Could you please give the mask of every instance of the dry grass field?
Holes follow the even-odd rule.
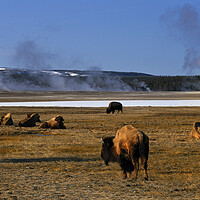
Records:
[[[0,182],[0,199],[200,199],[200,141],[190,138],[190,133],[193,122],[199,120],[200,111],[200,107],[171,107],[167,108],[151,107],[125,107],[124,114],[112,115],[107,115],[104,108],[54,108],[0,107],[0,111],[1,115],[11,112],[14,122],[14,126],[0,126],[0,169],[1,173]],[[139,171],[138,180],[124,179],[120,168],[117,163],[111,163],[106,167],[100,156],[101,146],[101,136],[115,135],[116,131],[126,124],[130,124],[146,133],[150,139],[150,152],[148,165],[149,181],[143,181],[143,172]],[[29,112],[36,112],[40,114],[42,121],[47,120],[59,114],[65,119],[65,125],[67,129],[60,130],[38,129],[40,122],[34,128],[23,128],[17,127],[17,123]]]

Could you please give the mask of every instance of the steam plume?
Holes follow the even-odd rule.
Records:
[[[21,42],[17,45],[14,57],[14,63],[18,65],[23,68],[34,69],[34,70],[49,69],[51,68],[51,63],[55,60],[56,56],[56,55],[49,52],[45,52],[41,49],[39,47],[36,43],[36,42],[32,40],[27,40],[29,41],[25,41]]]
[[[42,50],[37,44],[34,40],[31,40],[21,42],[17,45],[14,57],[15,66],[18,65],[18,69],[13,70],[9,68],[0,68],[0,90],[13,91],[132,91],[134,86],[134,90],[148,90],[145,84],[139,81],[135,81],[130,85],[124,82],[119,75],[115,75],[103,72],[99,67],[95,66],[91,67],[82,74],[76,70],[72,72],[65,70],[56,70],[54,71],[50,70],[53,62],[57,57],[56,55]]]
[[[199,14],[196,9],[192,6],[188,4],[183,5],[185,6],[175,8],[170,10],[163,15],[162,15],[160,19],[169,28],[170,32],[176,40],[180,41],[184,46],[185,48],[185,54],[184,59],[183,70],[184,70],[190,73],[196,70],[200,70],[200,19]]]

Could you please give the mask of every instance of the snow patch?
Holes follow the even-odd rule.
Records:
[[[0,106],[14,106],[33,107],[107,107],[110,102],[111,101],[42,101],[38,102],[0,102]],[[116,100],[121,102],[122,103],[124,107],[145,107],[149,106],[156,107],[170,107],[195,106],[200,106],[200,100],[120,100]]]

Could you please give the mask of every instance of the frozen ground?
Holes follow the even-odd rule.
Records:
[[[85,92],[82,91],[78,92],[0,92],[0,106],[24,106],[39,107],[43,106],[48,107],[107,107],[110,101],[120,101],[123,105],[127,107],[136,106],[151,106],[155,107],[162,106],[160,107],[173,106],[200,106],[200,92]]]
[[[107,107],[110,101],[105,101],[101,100],[103,101],[49,101],[29,102],[0,102],[0,106],[10,106],[8,107],[15,106],[34,107]],[[148,106],[157,107],[168,107],[187,106],[200,106],[200,100],[117,100],[119,101],[126,107]]]

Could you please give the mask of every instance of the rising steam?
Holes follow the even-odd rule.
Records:
[[[18,44],[16,47],[14,56],[13,60],[15,64],[23,68],[30,69],[34,70],[49,69],[52,67],[51,63],[55,60],[56,56],[56,55],[49,52],[46,52],[41,49],[34,40],[27,40],[27,41],[23,41],[19,43]]]
[[[200,18],[199,14],[196,9],[192,6],[188,4],[185,4],[184,6],[171,9],[163,15],[161,16],[161,20],[168,28],[168,29],[175,39],[179,41],[184,45],[185,49],[185,54],[184,59],[183,70],[189,72],[187,73],[191,73],[195,71],[200,69]]]
[[[37,44],[34,40],[29,40],[20,42],[16,47],[13,61],[17,67],[16,69],[8,68],[0,68],[0,90],[13,91],[122,91],[145,90],[150,90],[143,82],[139,81],[134,81],[130,84],[124,82],[119,75],[113,75],[113,73],[108,73],[104,72],[98,67],[91,67],[87,70],[83,72],[76,70],[72,71],[68,71],[64,69],[59,71],[51,70],[53,65],[52,64],[58,56],[47,51],[42,50]]]
[[[0,91],[61,91],[150,91],[146,84],[142,81],[138,81],[135,77],[133,80],[128,83],[124,82],[122,78],[118,75],[108,74],[106,72],[100,71],[96,72],[92,71],[67,71],[63,70],[59,71],[50,71],[32,70],[16,69],[14,70],[10,68],[0,68]]]

